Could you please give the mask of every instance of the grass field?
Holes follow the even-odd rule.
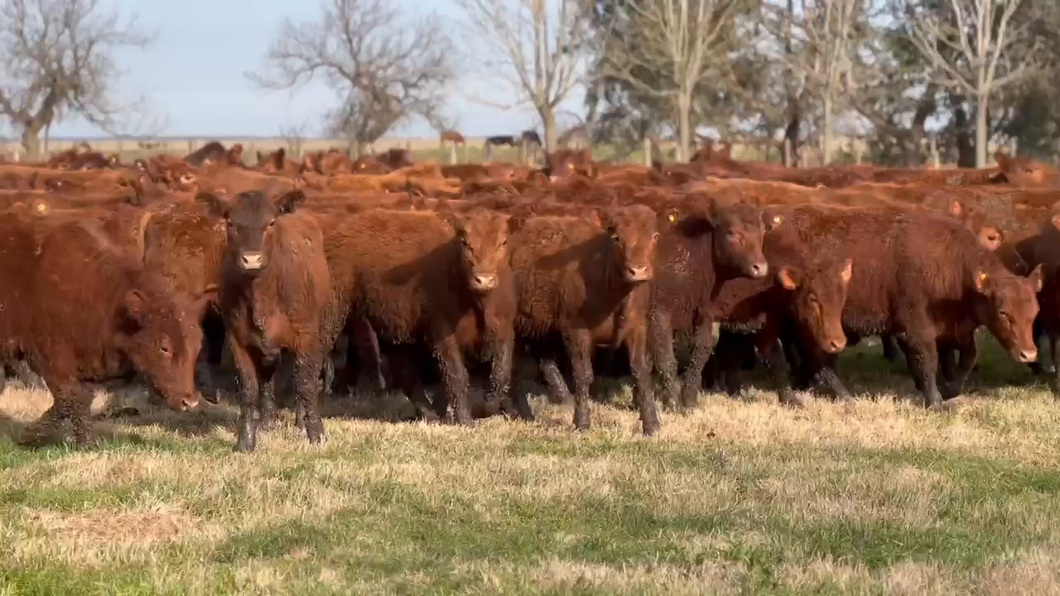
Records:
[[[1009,387],[1030,377],[996,350],[987,353],[970,395],[938,414],[880,392],[913,389],[897,365],[884,364],[873,347],[844,354],[843,374],[864,396],[845,405],[810,398],[804,411],[782,409],[771,392],[752,392],[740,400],[713,394],[689,417],[666,416],[660,436],[642,439],[634,413],[622,406],[596,405],[593,431],[577,436],[569,429],[571,408],[534,401],[540,419],[534,425],[491,418],[466,428],[343,417],[327,419],[328,443],[310,449],[288,423],[260,438],[258,453],[232,454],[235,411],[215,406],[186,416],[143,408],[140,417],[97,423],[98,442],[86,450],[60,446],[33,452],[15,448],[8,436],[47,407],[48,395],[12,387],[0,396],[0,594],[369,594],[466,593],[639,594],[749,593],[1060,594],[1060,407],[1043,384]],[[359,412],[372,404],[345,402],[332,409]],[[398,406],[389,401],[380,407],[384,418]]]

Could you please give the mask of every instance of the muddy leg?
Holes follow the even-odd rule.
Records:
[[[924,331],[930,329],[928,320],[923,316],[921,324],[909,326],[914,330],[905,332],[905,342],[908,348],[907,355],[911,373],[917,386],[923,394],[925,407],[932,409],[941,408],[942,398],[937,386],[938,357],[936,339]]]
[[[238,421],[237,441],[235,447],[235,451],[248,452],[255,450],[258,425],[256,417],[258,407],[259,385],[257,370],[253,359],[242,346],[238,346],[235,341],[229,342],[240,385],[240,413]]]
[[[454,416],[454,423],[462,425],[469,425],[473,423],[468,397],[469,376],[464,363],[462,351],[450,334],[439,334],[443,339],[435,345],[434,353],[440,369],[444,388],[444,392],[449,402],[453,404]]]
[[[626,345],[629,356],[629,362],[633,377],[637,403],[640,413],[643,435],[652,436],[660,427],[654,396],[652,391],[651,372],[651,366],[648,360],[646,329],[641,328],[630,331],[627,337]]]
[[[76,401],[83,398],[84,391],[78,383],[62,384],[57,384],[53,392],[53,404],[38,420],[24,428],[18,439],[17,444],[24,447],[37,447],[54,442],[60,438],[58,432],[60,427],[65,420],[73,417],[73,412],[76,408]]]
[[[704,366],[711,355],[718,336],[718,324],[711,321],[705,321],[697,328],[691,357],[688,368],[685,373],[684,384],[679,407],[684,410],[697,407],[699,393],[702,381],[702,374]]]
[[[589,403],[589,392],[593,379],[592,356],[592,340],[587,330],[573,330],[565,338],[566,349],[570,358],[574,377],[575,393],[574,397],[575,405],[573,423],[577,430],[588,430],[591,424]]]
[[[296,355],[292,377],[298,407],[304,412],[303,417],[304,427],[309,444],[320,444],[324,439],[324,426],[319,413],[318,404],[320,392],[320,375],[324,360],[327,356],[327,351],[318,346]]]
[[[673,408],[677,404],[680,394],[680,386],[678,382],[677,363],[674,348],[674,337],[670,317],[661,311],[656,310],[649,313],[648,326],[648,344],[649,350],[652,355],[654,369],[661,379],[662,389],[661,402],[665,408]]]
[[[532,421],[534,416],[524,393],[520,392],[515,398],[514,404],[511,395],[511,386],[514,345],[514,335],[506,334],[505,338],[497,341],[493,351],[489,384],[487,396],[487,404],[499,404],[502,410],[509,413],[513,412],[524,420]]]
[[[542,357],[539,362],[539,368],[549,391],[550,397],[550,402],[558,404],[563,404],[572,403],[573,399],[566,381],[563,376],[560,370],[554,355],[550,353]]]

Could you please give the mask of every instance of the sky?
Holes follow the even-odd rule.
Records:
[[[135,11],[142,29],[156,34],[154,42],[145,49],[121,49],[114,56],[125,73],[120,82],[120,97],[128,99],[144,96],[163,127],[157,132],[165,136],[233,137],[240,136],[277,136],[282,128],[308,125],[309,136],[319,135],[321,116],[334,102],[334,94],[322,84],[306,86],[293,95],[287,91],[267,92],[256,88],[244,75],[262,66],[262,59],[283,18],[317,20],[322,0],[183,0],[175,3],[156,0],[110,0],[125,16]],[[471,97],[487,97],[495,87],[467,78],[456,83],[450,95],[448,115],[455,120],[457,129],[467,136],[517,133],[538,123],[531,109],[502,110],[473,101]],[[455,38],[467,34],[456,22],[458,13],[448,0],[389,0],[403,6],[410,14],[433,14],[449,24]],[[87,123],[72,120],[52,126],[52,137],[93,137],[105,134]],[[414,122],[392,131],[388,136],[435,136],[426,122]],[[512,97],[492,97],[493,102],[510,102]]]

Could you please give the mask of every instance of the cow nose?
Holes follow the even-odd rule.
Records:
[[[833,354],[841,352],[845,347],[846,343],[846,339],[844,338],[839,340],[833,339],[829,341],[827,346],[828,352]]]
[[[263,255],[259,252],[243,252],[241,258],[241,266],[246,271],[254,271],[262,269],[263,265]]]
[[[626,270],[626,276],[631,281],[645,281],[650,279],[651,275],[650,267],[646,266],[628,266]]]
[[[767,262],[763,262],[754,264],[750,267],[752,278],[756,279],[765,277],[768,273],[769,268]]]
[[[1037,352],[1036,348],[1031,350],[1021,350],[1019,353],[1019,361],[1022,363],[1027,363],[1035,361],[1037,358]]]
[[[496,276],[494,275],[474,275],[474,283],[476,288],[482,290],[491,289],[495,287],[497,283]]]

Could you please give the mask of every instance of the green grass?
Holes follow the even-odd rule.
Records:
[[[569,429],[571,409],[535,400],[538,423],[485,419],[471,429],[337,417],[327,419],[327,445],[312,449],[288,423],[262,437],[254,455],[232,454],[234,411],[224,406],[185,416],[149,409],[139,418],[97,424],[97,444],[82,450],[63,445],[32,452],[17,449],[5,435],[40,413],[48,404],[48,395],[10,388],[0,398],[5,437],[0,439],[0,594],[409,594],[972,593],[1056,593],[1060,587],[1060,403],[995,349],[988,348],[971,394],[946,411],[934,414],[882,391],[912,388],[899,367],[883,362],[873,348],[861,346],[843,357],[841,373],[862,396],[848,405],[810,398],[803,412],[780,408],[773,392],[754,390],[744,397],[704,396],[700,410],[687,416],[665,415],[663,432],[649,440],[639,436],[635,414],[626,408],[595,404],[593,431],[578,436]],[[332,410],[363,411],[372,404],[336,404]],[[1031,384],[1005,386],[1011,377]]]

